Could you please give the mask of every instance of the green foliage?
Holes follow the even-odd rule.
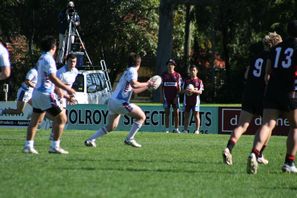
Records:
[[[111,71],[110,76],[112,80],[127,66],[127,54],[132,51],[138,52],[145,51],[151,56],[156,53],[158,33],[158,9],[159,1],[155,0],[144,1],[138,0],[128,1],[92,0],[76,0],[75,5],[81,19],[81,25],[78,30],[89,54],[95,64],[99,64],[99,60],[103,58],[105,59]],[[42,37],[49,34],[58,36],[57,25],[58,12],[65,8],[68,1],[53,0],[49,1],[43,0],[35,0],[13,1],[4,0],[0,2],[1,7],[0,18],[0,28],[3,34],[8,40],[14,35],[25,35],[29,46],[28,53],[32,54],[36,49]],[[18,78],[13,82],[17,85],[12,85],[14,93],[24,78]],[[27,65],[24,67],[18,67],[17,71],[21,71],[24,75],[28,69]],[[24,64],[18,60],[12,59],[12,63],[17,65]],[[15,98],[15,93],[10,98],[11,100]]]
[[[91,55],[98,62],[98,58],[105,58],[110,65],[112,70],[111,77],[113,80],[116,74],[122,71],[127,65],[127,54],[132,51],[138,52],[145,51],[150,54],[155,54],[157,46],[158,26],[158,1],[153,0],[149,1],[134,0],[132,1],[104,1],[99,0],[95,1],[78,1],[77,4],[81,6],[78,8],[81,18],[81,32]],[[89,8],[99,8],[97,9],[92,9],[91,13]]]
[[[0,197],[38,197],[42,198],[51,197],[144,197],[218,197],[222,198],[237,197],[267,197],[274,198],[296,196],[296,175],[281,173],[281,167],[285,153],[285,137],[272,137],[269,146],[265,151],[265,157],[269,159],[268,166],[260,165],[258,175],[247,175],[246,170],[246,160],[251,148],[253,136],[243,136],[233,151],[234,166],[230,167],[222,163],[222,151],[226,145],[229,136],[223,135],[204,135],[182,134],[172,134],[141,132],[137,134],[136,138],[144,146],[139,150],[123,144],[123,140],[127,133],[119,132],[112,133],[97,141],[97,148],[91,148],[83,146],[83,141],[93,133],[89,131],[65,131],[61,145],[71,153],[67,155],[48,154],[47,150],[49,145],[49,131],[40,130],[37,134],[35,144],[40,154],[36,156],[21,153],[25,136],[25,129],[0,129],[0,166],[1,170],[0,191]]]
[[[270,31],[275,31],[286,38],[286,24],[289,20],[297,18],[297,2],[293,0],[253,0],[247,1],[219,0],[202,6],[195,6],[193,21],[194,28],[193,37],[195,44],[202,49],[206,49],[209,63],[212,64],[214,52],[219,52],[226,61],[226,84],[216,91],[222,96],[213,97],[214,88],[211,82],[205,90],[205,94],[211,97],[209,101],[220,102],[220,98],[224,99],[228,98],[230,102],[240,102],[240,93],[228,95],[231,90],[242,90],[243,86],[241,80],[245,67],[249,64],[248,51],[250,45],[259,40]],[[141,52],[145,50],[151,59],[148,65],[154,68],[158,38],[159,6],[160,0],[76,0],[75,4],[81,19],[81,24],[79,31],[89,54],[94,63],[98,64],[100,59],[105,59],[111,71],[110,75],[112,80],[126,67],[127,54],[131,51]],[[8,41],[15,36],[25,36],[28,43],[28,52],[24,53],[22,57],[34,54],[41,39],[46,35],[50,34],[58,36],[57,27],[57,15],[67,4],[68,0],[1,0],[0,5],[1,9],[0,16],[0,36]],[[185,5],[174,5],[173,57],[179,60],[183,60],[184,45]],[[18,75],[27,73],[28,65],[23,67],[18,66]],[[23,79],[19,77],[11,82],[17,84],[13,87],[18,87]],[[18,59],[12,59],[12,64],[19,65],[24,64]],[[15,95],[9,98],[15,99]]]
[[[240,102],[241,98],[240,90],[242,90],[243,86],[242,79],[244,70],[249,63],[249,46],[257,41],[261,41],[265,34],[269,32],[275,31],[285,38],[287,36],[285,30],[287,22],[297,18],[296,8],[297,4],[294,0],[286,1],[282,0],[276,1],[263,0],[259,1],[254,0],[250,1],[238,0],[240,1],[224,0],[220,0],[215,3],[202,7],[197,6],[195,7],[197,30],[196,35],[201,48],[205,48],[205,42],[210,41],[211,43],[211,52],[217,51],[222,55],[226,62],[226,74],[225,85],[220,88],[223,90],[218,90],[222,95],[218,98],[213,98],[217,102]],[[235,89],[240,92],[236,94]]]

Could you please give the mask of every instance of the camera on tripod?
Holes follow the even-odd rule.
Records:
[[[77,17],[77,12],[73,9],[75,8],[68,8],[67,13],[67,21],[70,22],[75,22],[75,17]],[[75,23],[74,23],[77,27],[79,25]]]

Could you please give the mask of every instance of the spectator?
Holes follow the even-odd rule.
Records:
[[[172,107],[174,114],[174,128],[173,132],[178,133],[180,133],[179,128],[179,94],[181,90],[181,84],[182,80],[181,75],[177,72],[175,71],[176,63],[173,59],[169,59],[166,64],[167,66],[167,71],[162,74],[162,92],[163,106],[165,110],[165,132],[169,134],[169,123],[170,113],[171,107]]]
[[[192,111],[194,116],[196,129],[195,127],[194,135],[195,134],[199,134],[200,132],[200,114],[199,116],[200,108],[200,95],[201,95],[204,88],[202,80],[198,78],[198,70],[197,66],[193,65],[191,65],[189,69],[190,75],[191,76],[186,79],[185,79],[183,84],[184,100],[184,133],[189,133],[188,127],[189,123],[190,111]],[[190,85],[194,87],[190,88]]]

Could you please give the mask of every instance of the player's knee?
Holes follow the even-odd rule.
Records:
[[[141,113],[138,118],[137,121],[137,122],[141,124],[144,123],[144,122],[146,118],[145,114],[143,113]]]
[[[66,124],[67,120],[67,118],[65,114],[61,113],[56,117],[56,119],[58,122],[58,123],[62,124]]]

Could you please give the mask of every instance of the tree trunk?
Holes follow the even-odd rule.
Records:
[[[168,0],[161,0],[159,11],[160,14],[159,19],[159,28],[158,43],[157,54],[156,67],[156,71],[159,75],[160,74],[165,71],[166,65],[165,65],[168,59],[171,58],[172,52],[172,45],[173,39],[172,35],[173,25],[173,11],[172,4],[168,3]]]
[[[185,29],[185,33],[184,50],[184,69],[186,69],[187,71],[189,64],[189,60],[191,44],[191,31],[190,27],[191,21],[191,16],[192,8],[194,8],[190,5],[186,5],[186,16]]]

